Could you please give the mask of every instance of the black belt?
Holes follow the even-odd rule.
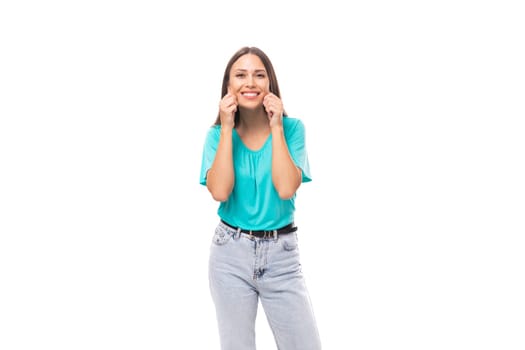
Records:
[[[291,233],[297,231],[297,226],[295,226],[293,222],[289,224],[276,230],[252,230],[240,229],[240,232],[249,234],[253,236],[262,238],[269,237],[270,237],[276,234],[286,234]],[[239,228],[231,225],[221,219],[221,222],[232,229],[239,230]]]

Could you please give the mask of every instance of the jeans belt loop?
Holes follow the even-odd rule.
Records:
[[[278,239],[278,234],[277,230],[273,230],[273,235],[275,243]]]
[[[238,227],[235,234],[234,235],[234,239],[236,239],[236,240],[240,238],[241,234],[241,229],[242,228]]]

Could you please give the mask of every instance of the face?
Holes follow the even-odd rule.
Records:
[[[229,91],[236,96],[240,107],[253,109],[261,106],[264,98],[269,91],[269,78],[263,63],[257,55],[251,54],[247,54],[242,56],[233,64],[230,72],[229,87]]]

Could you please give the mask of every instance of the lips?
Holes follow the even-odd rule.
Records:
[[[260,94],[257,92],[242,92],[241,95],[245,96],[243,97],[252,98],[256,97]]]

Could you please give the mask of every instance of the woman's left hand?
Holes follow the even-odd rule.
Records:
[[[284,111],[283,105],[281,99],[272,93],[268,93],[263,100],[263,104],[268,116],[269,120],[270,127],[277,126],[281,126],[282,124],[283,111]]]

